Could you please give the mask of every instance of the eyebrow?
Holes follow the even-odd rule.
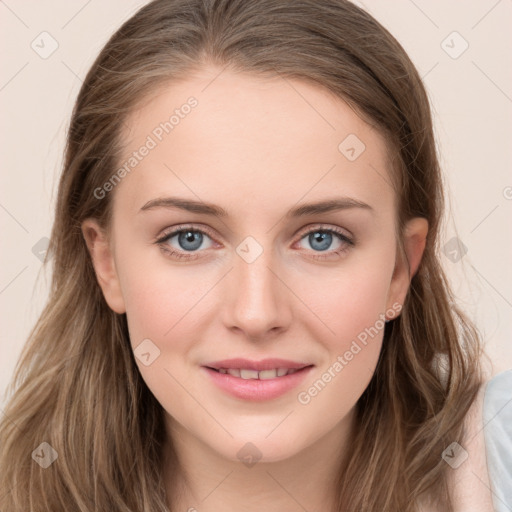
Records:
[[[356,199],[347,197],[338,197],[313,203],[303,204],[289,210],[285,216],[288,218],[296,218],[311,215],[326,213],[334,211],[358,208],[367,210],[375,214],[374,209],[368,204]],[[139,212],[150,210],[157,208],[172,208],[184,210],[193,213],[215,216],[216,217],[225,218],[229,216],[228,212],[219,206],[199,201],[174,197],[163,197],[154,199],[149,201],[142,206]]]

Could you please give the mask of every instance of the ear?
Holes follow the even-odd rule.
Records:
[[[81,224],[82,233],[86,242],[92,261],[98,282],[101,288],[106,301],[110,308],[116,313],[121,314],[126,312],[125,304],[115,266],[113,254],[110,246],[110,242],[105,232],[99,225],[95,219],[87,219]]]
[[[397,303],[403,305],[409,289],[411,279],[416,273],[420,264],[426,244],[426,239],[428,231],[428,221],[424,218],[416,217],[409,220],[404,227],[403,242],[405,257],[399,252],[397,256],[388,296],[388,308],[392,308],[393,304]]]

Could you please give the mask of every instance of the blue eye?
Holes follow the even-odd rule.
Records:
[[[355,245],[353,240],[337,229],[331,228],[327,229],[315,227],[304,234],[299,241],[307,240],[309,244],[313,249],[313,252],[322,252],[327,254],[317,254],[311,255],[315,259],[325,259],[334,256],[339,256],[348,251],[350,247]],[[337,241],[339,245],[336,249],[327,250],[332,246],[333,241]]]
[[[165,253],[174,258],[187,260],[196,259],[202,255],[200,249],[206,249],[211,248],[212,244],[206,247],[202,246],[206,239],[212,240],[213,237],[203,228],[199,229],[191,226],[180,226],[155,241]],[[326,228],[317,226],[304,233],[300,238],[299,243],[306,239],[311,247],[311,257],[318,260],[341,256],[345,252],[355,245],[354,241],[341,231],[336,228]],[[333,249],[328,249],[332,246],[333,242],[337,242],[337,246]],[[173,239],[177,240],[172,244]]]
[[[203,233],[198,231],[187,230],[185,231],[181,231],[172,237],[177,236],[177,240],[180,247],[187,251],[194,251],[198,249],[201,245],[203,241]]]
[[[202,244],[206,237],[210,238],[206,232],[190,227],[181,228],[172,231],[156,241],[162,248],[166,252],[173,256],[186,259],[195,258],[195,255],[185,254],[188,252],[196,252],[200,249]],[[169,248],[169,242],[176,237],[176,240],[178,247],[171,245]],[[178,250],[172,250],[173,248]]]
[[[324,251],[328,249],[331,245],[333,241],[333,234],[329,232],[316,231],[307,235],[308,241],[314,249],[320,251]],[[321,234],[318,236],[316,235]]]

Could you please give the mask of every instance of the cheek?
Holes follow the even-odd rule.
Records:
[[[198,311],[196,307],[205,293],[205,284],[208,280],[201,280],[201,274],[192,271],[175,268],[171,269],[167,266],[148,265],[136,272],[128,270],[123,283],[123,289],[132,344],[136,345],[138,338],[148,338],[157,340],[161,343],[172,338],[174,333],[190,324],[194,324],[194,316]],[[180,338],[186,343],[186,338]]]
[[[358,270],[352,269],[331,282],[328,291],[310,282],[310,297],[316,297],[316,310],[324,324],[312,334],[323,345],[325,357],[314,379],[304,384],[297,395],[297,400],[304,412],[305,421],[314,422],[313,417],[321,416],[325,425],[335,424],[352,409],[368,385],[374,373],[381,349],[385,325],[386,299],[389,286],[390,273],[389,268],[385,269],[375,266],[372,270],[367,267]]]
[[[172,268],[164,263],[153,264],[135,258],[132,262],[124,261],[124,277],[122,286],[125,299],[127,320],[130,340],[136,363],[142,377],[153,394],[166,410],[173,415],[190,407],[190,396],[183,392],[183,386],[187,389],[193,389],[193,383],[189,382],[191,375],[187,356],[200,338],[198,328],[201,315],[201,299],[208,291],[210,279],[199,272],[182,268]],[[150,353],[149,365],[145,363],[143,355]]]
[[[344,268],[334,275],[330,274],[328,279],[308,279],[307,283],[302,292],[308,298],[307,302],[323,321],[324,327],[323,339],[328,340],[331,349],[341,350],[361,333],[373,327],[382,328],[383,317],[385,313],[392,271],[389,261],[370,265],[351,265]]]

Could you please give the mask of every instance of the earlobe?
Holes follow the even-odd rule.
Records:
[[[403,305],[408,292],[411,280],[418,270],[425,249],[428,230],[428,222],[425,218],[417,217],[408,221],[404,229],[403,242],[404,255],[398,254],[388,297],[388,308],[397,303]]]
[[[107,303],[114,312],[121,314],[126,312],[124,300],[121,289],[109,240],[104,231],[95,219],[86,219],[82,224],[81,229],[90,255],[97,279]]]

